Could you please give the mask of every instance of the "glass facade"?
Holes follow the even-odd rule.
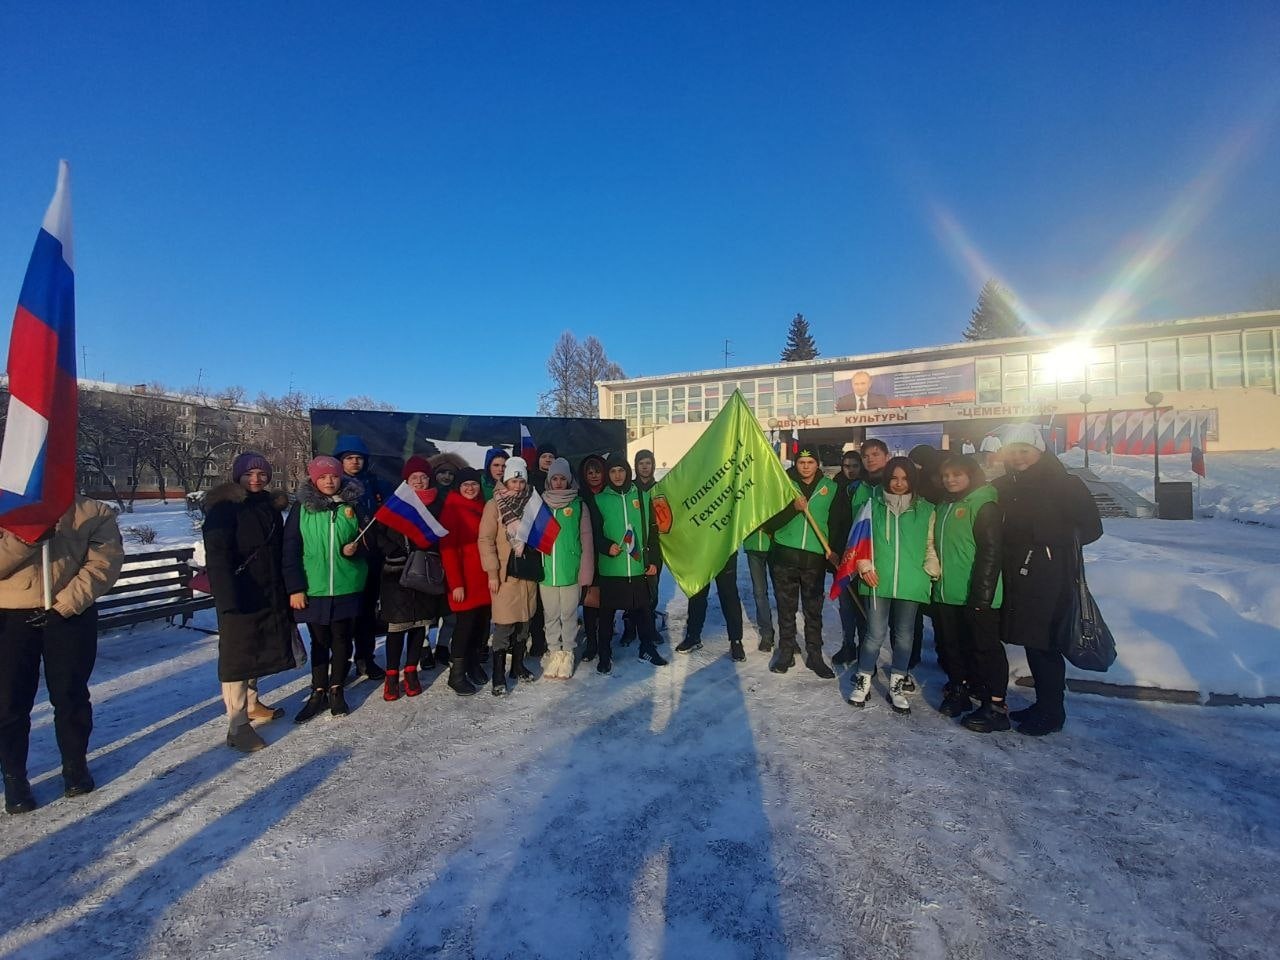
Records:
[[[1276,391],[1280,354],[1280,329],[1258,329],[1124,342],[1090,347],[1082,351],[1054,350],[975,357],[975,385],[978,404],[1076,401],[1087,392],[1092,403],[1115,397],[1142,398],[1150,391],[1171,392],[1249,387]],[[760,419],[821,416],[835,413],[835,372],[818,372],[712,379],[660,387],[629,389],[624,385],[610,395],[610,415],[626,421],[632,439],[666,424],[701,423],[711,420],[736,388]]]

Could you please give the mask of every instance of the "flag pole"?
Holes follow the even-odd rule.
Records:
[[[42,556],[42,575],[44,610],[51,610],[53,605],[52,594],[51,553],[51,539],[46,539],[42,544],[41,550]]]
[[[803,512],[808,522],[815,533],[824,549],[824,555],[832,552],[829,542],[817,524],[806,505]]]

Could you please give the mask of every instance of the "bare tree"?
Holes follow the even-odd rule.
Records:
[[[366,411],[395,411],[396,407],[388,402],[376,399],[366,394],[361,394],[347,398],[342,406],[346,409]]]
[[[300,488],[306,475],[306,464],[311,455],[312,443],[310,409],[331,406],[330,399],[294,390],[277,398],[261,392],[254,403],[267,417],[266,438],[262,445],[262,452],[271,461],[283,484],[290,489]]]
[[[599,415],[597,381],[621,379],[626,376],[621,367],[609,359],[601,342],[593,336],[587,336],[580,344],[571,332],[565,331],[558,339],[547,362],[548,375],[551,381],[551,388],[540,396],[538,410],[541,415],[568,417],[595,417]]]

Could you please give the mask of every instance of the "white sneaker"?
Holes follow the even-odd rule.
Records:
[[[906,696],[906,688],[907,675],[894,673],[891,677],[890,686],[887,699],[895,712],[903,714],[910,713],[910,704]]]
[[[871,689],[871,674],[859,672],[856,676],[853,688],[848,700],[851,705],[860,708],[865,706]]]

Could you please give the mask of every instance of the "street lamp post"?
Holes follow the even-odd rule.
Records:
[[[1089,449],[1088,405],[1094,399],[1086,392],[1079,397],[1079,401],[1082,405],[1083,409],[1084,463],[1085,469],[1089,469],[1090,464],[1089,457]]]
[[[1154,477],[1154,493],[1157,516],[1159,516],[1160,500],[1159,489],[1160,483],[1159,460],[1160,433],[1159,426],[1159,406],[1164,400],[1163,394],[1158,391],[1152,391],[1146,395],[1145,402],[1153,408],[1154,421],[1153,425]]]

